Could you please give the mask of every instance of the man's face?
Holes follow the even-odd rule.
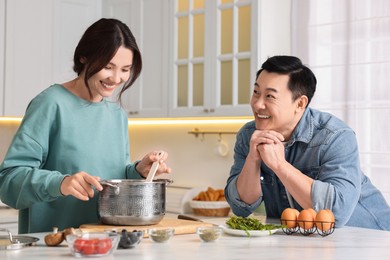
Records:
[[[299,109],[299,98],[294,102],[292,98],[292,93],[288,88],[289,75],[287,75],[272,73],[263,70],[260,74],[255,83],[252,97],[250,101],[256,124],[256,129],[261,130],[273,130],[282,134],[285,138],[289,139],[292,132],[299,121],[303,111]]]

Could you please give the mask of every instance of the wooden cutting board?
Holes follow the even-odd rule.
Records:
[[[107,230],[116,229],[119,233],[123,229],[127,229],[127,231],[140,230],[144,230],[144,237],[148,237],[147,233],[147,229],[156,228],[175,228],[175,234],[187,234],[196,233],[197,227],[204,226],[211,226],[214,224],[204,222],[188,220],[176,219],[165,218],[158,223],[158,224],[142,226],[117,226],[113,225],[93,224],[84,224],[80,226],[81,230],[89,232],[98,232]]]

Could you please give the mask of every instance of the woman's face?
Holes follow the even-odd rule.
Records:
[[[120,46],[116,53],[109,63],[101,70],[91,77],[88,81],[89,86],[92,94],[91,102],[100,102],[103,97],[110,97],[116,89],[129,79],[130,75],[130,70],[132,65],[133,57],[133,51],[122,46]]]

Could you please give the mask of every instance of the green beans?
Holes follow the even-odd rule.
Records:
[[[281,225],[269,224],[263,224],[257,219],[249,217],[246,218],[242,217],[235,216],[231,216],[226,222],[227,226],[233,229],[244,230],[249,237],[250,235],[248,231],[255,230],[272,230],[282,228],[282,226]]]

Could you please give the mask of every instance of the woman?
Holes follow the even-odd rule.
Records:
[[[0,167],[0,199],[11,207],[19,209],[19,233],[25,233],[49,231],[56,225],[60,230],[69,227],[77,227],[84,223],[98,223],[97,208],[97,191],[103,190],[98,180],[105,179],[138,179],[145,178],[153,162],[160,159],[160,165],[156,174],[171,173],[164,161],[168,158],[166,151],[161,159],[156,151],[148,154],[140,161],[130,164],[128,133],[128,121],[126,113],[115,103],[104,99],[111,96],[117,88],[121,88],[117,99],[133,84],[141,72],[142,64],[141,55],[134,37],[128,27],[123,23],[114,19],[100,19],[87,29],[76,48],[74,56],[74,70],[78,76],[74,79],[63,84],[55,84],[46,89],[31,101],[19,128]]]

